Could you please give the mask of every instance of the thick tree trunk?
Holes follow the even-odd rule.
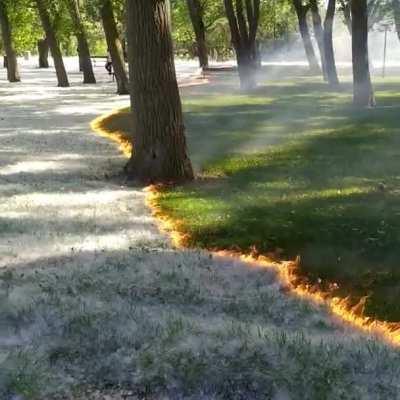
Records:
[[[46,39],[40,39],[37,44],[38,48],[39,62],[39,68],[49,68],[48,53],[49,55],[49,47]]]
[[[254,89],[257,85],[257,75],[260,65],[256,42],[256,37],[259,23],[260,11],[260,0],[246,0],[246,7],[244,11],[243,0],[237,0],[235,10],[232,0],[224,0],[225,7],[230,29],[232,43],[236,54],[241,88],[245,91]]]
[[[129,94],[129,85],[122,47],[117,28],[114,15],[113,6],[111,0],[103,0],[101,11],[101,15],[108,48],[112,61],[117,83],[117,92],[121,95]]]
[[[307,7],[303,6],[301,0],[293,0],[294,7],[297,15],[299,24],[299,28],[303,43],[307,59],[309,64],[310,70],[313,73],[320,73],[321,71],[318,61],[316,57],[313,45],[311,39],[307,22]]]
[[[1,0],[0,1],[0,22],[3,42],[7,59],[7,74],[9,82],[19,82],[20,78],[17,60],[16,53],[14,49],[12,38],[12,34],[7,11],[7,7],[5,3]]]
[[[326,15],[324,23],[324,40],[325,62],[325,66],[327,79],[329,84],[334,87],[338,85],[339,83],[336,66],[335,59],[333,44],[333,25],[335,13],[336,5],[336,0],[329,0],[328,3]]]
[[[201,68],[208,68],[208,51],[206,43],[206,32],[204,23],[203,18],[203,13],[202,6],[199,0],[187,0],[188,8],[194,31],[196,39],[198,57]]]
[[[323,74],[324,80],[328,80],[326,72],[326,62],[325,58],[324,39],[324,30],[322,26],[322,20],[319,11],[318,0],[310,0],[310,7],[312,15],[313,25],[315,36],[320,54],[322,70]]]
[[[87,39],[86,31],[81,19],[79,5],[77,0],[67,0],[69,10],[73,24],[75,33],[78,43],[78,51],[79,55],[80,69],[83,73],[84,78],[83,83],[86,84],[92,84],[96,83],[91,60],[89,47]]]
[[[128,52],[131,89],[132,110],[135,127],[134,134],[134,152],[127,166],[127,171],[131,177],[144,182],[174,182],[194,179],[191,163],[187,155],[185,132],[182,110],[175,69],[171,34],[168,16],[167,4],[165,0],[127,0],[128,32]]]
[[[241,88],[246,91],[251,90],[257,87],[257,75],[259,71],[260,66],[258,60],[258,56],[257,51],[255,47],[251,48],[244,46],[236,50],[237,55],[238,69],[239,76],[241,84]]]
[[[353,72],[353,100],[355,105],[364,107],[367,106],[374,106],[375,102],[373,90],[371,82],[368,57],[368,17],[367,0],[351,0],[352,26],[352,50]]]
[[[55,68],[59,87],[69,87],[68,77],[65,68],[58,40],[57,39],[55,31],[50,19],[50,16],[48,12],[48,8],[45,0],[36,0],[37,5],[42,25],[46,35],[47,40],[52,56],[54,63]]]
[[[393,8],[395,25],[396,27],[397,35],[400,41],[400,0],[392,0],[392,4]]]

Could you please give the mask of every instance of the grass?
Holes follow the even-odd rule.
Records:
[[[205,248],[239,249],[245,252],[255,246],[260,253],[278,254],[285,259],[301,255],[301,273],[309,281],[327,286],[333,282],[340,284],[334,295],[352,296],[353,303],[368,295],[364,312],[369,316],[390,321],[400,321],[400,253],[398,249],[400,241],[400,137],[398,117],[400,109],[400,80],[393,78],[376,81],[377,109],[355,110],[351,104],[351,86],[345,82],[339,92],[329,91],[326,85],[312,78],[302,76],[280,81],[268,81],[252,94],[244,95],[236,92],[230,78],[214,85],[189,90],[184,100],[190,155],[201,178],[193,184],[164,191],[160,199],[162,211],[180,221],[180,229],[190,237],[189,245]]]
[[[272,399],[313,400],[396,399],[400,390],[400,350],[337,323],[323,309],[293,296],[280,283],[273,270],[247,267],[229,260],[217,259],[199,251],[174,251],[160,244],[158,237],[142,246],[136,244],[127,250],[79,253],[39,260],[22,268],[0,272],[0,399],[9,400],[97,400],[99,396],[86,395],[87,391],[130,391],[135,399],[241,400]],[[334,256],[323,248],[340,249],[343,263],[348,263],[343,249],[351,249],[347,241],[358,237],[348,224],[364,229],[375,229],[373,214],[381,232],[396,233],[396,109],[386,108],[351,115],[348,92],[333,94],[322,90],[324,86],[309,77],[298,80],[271,84],[250,96],[233,93],[230,79],[212,87],[190,89],[184,98],[192,159],[203,178],[193,184],[163,193],[162,206],[169,214],[182,219],[184,229],[191,233],[192,245],[207,247],[240,247],[245,250],[254,245],[266,253],[281,245],[283,256],[301,253],[310,278]],[[130,129],[127,112],[116,117],[110,130]],[[395,253],[386,239],[388,254],[380,268],[386,273]],[[396,94],[381,91],[380,100],[388,105],[396,102]],[[349,130],[351,125],[380,127],[378,133]],[[376,240],[366,242],[372,263]],[[315,262],[318,247],[325,262]],[[356,273],[352,270],[343,275],[349,280]],[[397,83],[393,81],[390,89],[395,92]],[[355,259],[365,256],[349,252]],[[358,271],[366,273],[361,263]]]
[[[361,338],[336,325],[320,310],[289,296],[278,285],[273,271],[245,267],[211,259],[208,255],[197,252],[180,252],[138,249],[127,252],[108,253],[82,262],[71,261],[67,268],[28,269],[23,272],[5,271],[0,277],[0,398],[47,399],[76,399],[81,390],[93,387],[101,391],[111,387],[130,391],[139,398],[152,399],[313,399],[395,399],[400,389],[400,352],[368,338]]]

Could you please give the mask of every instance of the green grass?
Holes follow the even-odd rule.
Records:
[[[162,209],[174,218],[182,220],[182,229],[191,236],[190,245],[209,248],[239,248],[246,252],[254,244],[263,254],[279,249],[285,259],[301,254],[301,273],[311,281],[338,282],[340,287],[336,294],[344,296],[351,294],[354,301],[367,294],[366,314],[390,321],[400,321],[400,155],[400,81],[394,78],[376,82],[377,108],[370,110],[357,110],[351,106],[351,86],[345,82],[340,92],[330,92],[326,85],[311,78],[301,77],[279,82],[268,82],[251,95],[238,94],[230,87],[230,83],[192,90],[185,98],[186,119],[191,157],[203,178],[192,184],[163,192],[160,202]]]

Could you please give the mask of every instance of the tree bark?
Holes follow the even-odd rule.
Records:
[[[185,131],[182,109],[175,70],[172,40],[168,15],[167,2],[163,0],[127,0],[128,32],[128,53],[131,89],[131,97],[133,118],[135,126],[134,135],[134,153],[126,168],[129,175],[134,178],[144,182],[179,182],[193,179],[193,170],[187,154]]]
[[[396,29],[397,35],[400,41],[400,0],[392,0],[392,5],[394,14],[394,18]]]
[[[333,25],[335,13],[336,5],[336,0],[329,0],[328,3],[326,15],[324,23],[324,44],[325,60],[325,64],[326,74],[329,85],[336,87],[339,83],[336,66],[335,59],[333,44]]]
[[[322,26],[322,20],[319,11],[318,0],[310,0],[310,7],[312,15],[313,25],[315,36],[320,54],[322,71],[324,80],[328,80],[326,72],[326,62],[325,58],[324,39],[324,30]]]
[[[351,1],[345,0],[340,0],[340,8],[343,13],[344,21],[344,23],[351,37],[352,34],[352,30],[351,13]]]
[[[243,4],[243,0],[236,0],[235,9],[232,0],[224,0],[225,8],[229,24],[231,35],[231,40],[237,57],[238,69],[241,87],[245,91],[254,89],[257,85],[257,74],[260,64],[256,41],[260,15],[260,0],[245,0],[245,9]]]
[[[127,73],[125,65],[124,56],[122,47],[117,28],[114,15],[113,6],[111,0],[103,0],[101,11],[101,15],[108,48],[110,53],[117,83],[117,92],[121,95],[129,94],[129,85]]]
[[[50,19],[50,16],[48,10],[48,5],[46,0],[36,0],[37,5],[41,22],[46,35],[47,40],[52,56],[54,63],[55,68],[59,87],[69,87],[69,83],[63,60],[62,55],[60,48],[53,25]]]
[[[375,105],[374,95],[370,76],[368,52],[368,17],[367,0],[352,0],[351,3],[352,25],[352,51],[353,73],[353,101],[356,106],[366,107]]]
[[[201,68],[207,68],[209,63],[208,62],[208,51],[206,41],[206,31],[203,19],[203,7],[200,0],[187,0],[188,8],[196,39],[198,57]]]
[[[83,84],[92,84],[96,83],[91,60],[89,47],[85,28],[82,22],[80,12],[79,5],[77,0],[67,0],[67,3],[73,24],[73,26],[78,43],[78,49],[79,57],[80,69],[83,73]]]
[[[17,60],[16,53],[13,44],[11,27],[10,26],[7,9],[7,5],[1,0],[0,1],[0,22],[3,42],[7,59],[7,75],[9,82],[19,82],[20,78]]]
[[[320,73],[321,71],[318,61],[316,57],[313,45],[311,39],[307,22],[307,7],[303,5],[301,0],[293,0],[293,4],[298,18],[299,26],[300,33],[302,38],[305,51],[307,59],[309,64],[310,70],[313,73]]]
[[[37,42],[38,47],[39,63],[39,68],[49,68],[48,55],[49,51],[49,47],[46,39],[42,39]]]

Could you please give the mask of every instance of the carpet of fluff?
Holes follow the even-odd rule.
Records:
[[[280,283],[274,270],[247,266],[229,259],[215,258],[203,252],[173,250],[145,206],[143,190],[127,184],[119,174],[125,162],[113,144],[90,133],[89,122],[103,112],[128,104],[128,100],[113,95],[114,86],[106,77],[96,86],[82,86],[78,73],[72,72],[73,87],[69,89],[57,89],[52,71],[42,72],[28,66],[22,69],[24,82],[12,87],[4,81],[4,69],[0,73],[0,95],[3,99],[0,116],[0,399],[121,399],[127,393],[138,399],[371,399],[397,399],[400,392],[400,352],[373,338],[342,325],[323,309],[293,297]]]

